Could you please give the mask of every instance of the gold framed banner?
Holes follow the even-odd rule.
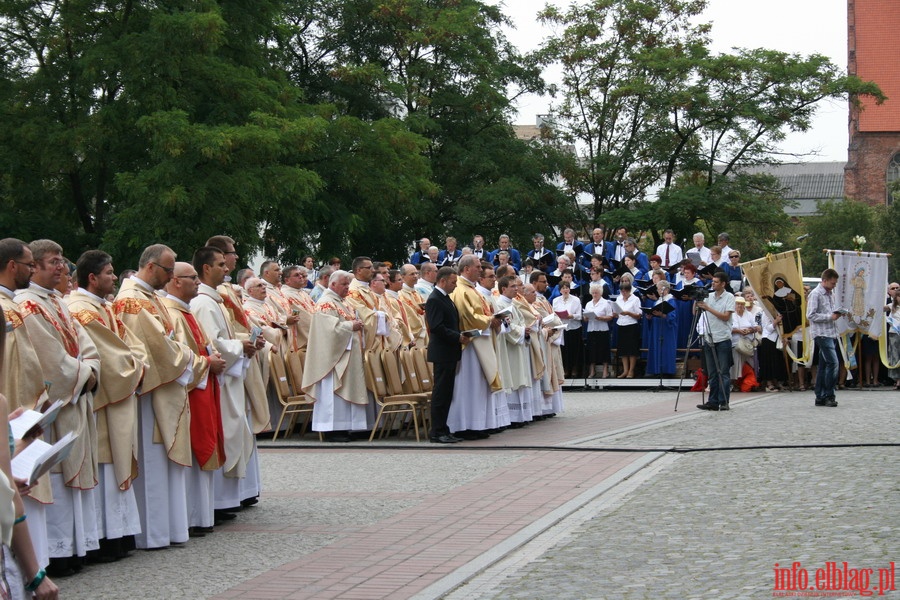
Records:
[[[806,299],[803,290],[802,266],[799,248],[775,254],[767,254],[765,257],[740,264],[751,288],[770,318],[774,319],[775,315],[780,314],[782,318],[782,336],[786,338],[799,332],[803,335],[804,354],[802,357],[795,356],[786,343],[785,348],[789,356],[796,362],[808,362],[812,355],[812,345],[808,342],[805,325]]]

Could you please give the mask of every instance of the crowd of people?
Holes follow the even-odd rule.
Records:
[[[551,417],[563,410],[563,383],[574,377],[674,376],[677,356],[701,346],[710,395],[704,410],[727,410],[730,387],[750,370],[771,390],[785,380],[779,317],[770,319],[743,285],[739,251],[729,248],[727,233],[709,250],[699,232],[691,249],[681,249],[670,230],[649,258],[623,227],[609,240],[599,227],[585,245],[569,228],[551,252],[540,235],[533,236],[534,249],[522,254],[502,235],[495,250],[487,250],[480,235],[462,249],[452,237],[441,250],[426,239],[400,268],[361,255],[344,271],[337,258],[317,269],[311,256],[283,270],[277,261],[266,260],[257,273],[239,266],[233,238],[214,235],[185,262],[162,243],[146,247],[135,270],[116,275],[111,255],[92,249],[71,263],[53,240],[0,239],[0,298],[6,335],[0,339],[0,406],[12,417],[58,400],[63,405],[48,431],[33,431],[0,452],[0,536],[4,566],[0,589],[11,597],[55,598],[59,590],[50,578],[76,573],[86,560],[113,561],[126,557],[132,548],[162,548],[208,534],[239,511],[257,503],[261,489],[255,436],[270,431],[281,407],[270,383],[270,361],[298,352],[305,358],[297,392],[315,401],[310,423],[326,442],[345,443],[376,427],[376,404],[364,368],[373,354],[424,350],[434,373],[428,439],[441,445],[479,439]],[[820,356],[816,404],[833,407],[838,375],[829,292],[838,274],[827,270],[811,295],[807,314]],[[68,456],[33,485],[12,476],[10,460],[41,435],[52,444],[71,432],[77,437]],[[900,353],[900,285],[890,284],[891,349]]]

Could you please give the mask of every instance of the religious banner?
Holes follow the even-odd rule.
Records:
[[[802,270],[799,249],[775,254],[767,254],[765,257],[741,264],[750,286],[771,318],[780,313],[782,317],[783,334],[788,337],[803,326],[805,311],[805,298],[803,291]]]
[[[833,293],[835,306],[850,312],[835,322],[838,333],[857,332],[877,339],[883,336],[885,324],[884,317],[884,307],[887,294],[888,262],[888,254],[881,253],[834,250],[827,250],[829,257],[829,264],[839,273],[839,279]]]
[[[767,255],[762,258],[740,264],[751,288],[770,318],[774,319],[775,315],[780,314],[782,318],[782,335],[786,337],[799,332],[804,336],[804,356],[796,357],[786,343],[785,348],[791,359],[800,362],[807,362],[811,356],[812,345],[807,343],[804,325],[806,306],[806,300],[803,291],[802,268],[799,248],[790,251]]]

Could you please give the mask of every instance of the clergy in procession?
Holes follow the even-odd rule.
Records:
[[[307,269],[301,266],[291,266],[283,271],[283,285],[281,290],[288,302],[293,316],[297,319],[292,328],[292,340],[291,349],[305,351],[307,347],[310,326],[315,306],[315,302],[311,297],[307,289],[307,285],[309,273]]]
[[[6,320],[5,350],[3,356],[0,392],[8,399],[10,409],[18,408],[35,409],[48,399],[41,363],[23,322],[23,318],[15,299],[16,290],[28,288],[35,265],[31,251],[26,243],[13,237],[0,240],[0,304]],[[30,515],[27,528],[31,537],[33,548],[39,568],[46,568],[49,563],[49,550],[46,522],[46,508],[53,500],[49,475],[45,475],[22,497],[26,512]]]
[[[416,341],[411,328],[412,317],[407,314],[407,308],[400,299],[400,292],[403,287],[404,283],[399,270],[395,269],[389,269],[387,276],[386,288],[384,297],[390,314],[394,321],[401,335],[401,346],[404,348],[411,348],[416,346]]]
[[[503,388],[506,395],[510,421],[513,428],[523,427],[526,422],[532,421],[533,380],[531,375],[530,352],[530,332],[524,316],[519,307],[514,301],[519,295],[521,283],[515,275],[506,275],[497,282],[497,287],[500,293],[496,300],[497,309],[509,311],[503,333],[498,340],[497,351]]]
[[[220,296],[227,321],[234,333],[235,338],[243,342],[250,339],[250,324],[242,305],[241,283],[235,282],[230,275],[235,273],[239,256],[235,247],[235,241],[228,236],[218,235],[207,240],[207,246],[220,250],[225,257],[226,274],[222,283],[216,289]],[[249,361],[244,380],[244,392],[251,409],[251,428],[254,435],[271,429],[267,397],[267,389],[264,383],[261,360]],[[246,483],[253,478],[246,478],[241,484],[247,488],[244,493],[252,493],[254,486]],[[245,503],[254,503],[249,499],[254,496],[245,496]],[[320,272],[329,272],[332,267],[323,267]],[[248,273],[248,279],[253,272],[245,269]],[[260,340],[259,345],[264,345]]]
[[[344,300],[349,292],[351,273],[339,269],[330,276],[328,289],[322,295],[317,303],[310,330],[309,346],[316,350],[307,356],[301,388],[311,398],[315,400],[312,429],[323,433],[326,441],[351,442],[350,430],[366,430],[369,426],[367,417],[368,397],[364,376],[364,368],[362,354],[362,338],[363,322],[356,317],[354,310],[345,304]]]
[[[562,411],[562,386],[564,382],[564,370],[560,346],[562,342],[563,330],[563,323],[554,312],[552,306],[545,296],[548,285],[546,273],[536,270],[531,275],[531,283],[534,287],[536,294],[533,305],[541,316],[543,325],[542,340],[544,347],[545,368],[542,386],[542,407],[541,416],[546,417],[554,416]],[[538,412],[536,407],[532,410],[537,417]]]
[[[378,307],[384,314],[384,326],[378,333],[378,348],[393,352],[402,347],[408,348],[410,337],[408,331],[404,334],[405,325],[399,312],[399,303],[395,306],[391,305],[392,300],[387,294],[387,280],[389,274],[375,273],[370,283],[370,288],[378,302]]]
[[[282,290],[282,269],[276,261],[265,261],[260,270],[260,277],[264,280],[266,288],[266,295],[265,302],[272,308],[275,315],[274,323],[285,332],[278,351],[285,354],[292,348],[293,340],[291,339],[294,325],[298,322],[299,317],[293,313],[290,303]]]
[[[175,340],[172,320],[156,291],[164,288],[173,276],[176,256],[166,245],[156,244],[146,248],[140,257],[138,271],[122,283],[114,304],[115,315],[146,347],[148,357],[139,400],[138,432],[139,448],[139,474],[134,483],[142,531],[136,538],[138,548],[159,548],[188,541],[186,479],[191,459],[188,397],[184,386],[193,378],[193,355],[190,348]]]
[[[98,492],[102,497],[100,517],[100,555],[103,560],[113,560],[126,556],[131,544],[123,539],[140,533],[140,520],[132,482],[138,475],[138,442],[137,438],[138,408],[137,390],[143,377],[145,364],[149,359],[143,343],[116,318],[112,303],[106,299],[114,294],[117,280],[110,255],[100,250],[89,250],[82,254],[77,263],[78,288],[67,297],[69,311],[91,338],[98,352],[102,367],[93,401],[98,443]]]
[[[501,384],[501,388],[490,395],[485,419],[485,423],[488,433],[497,432],[511,424],[507,399],[502,374],[499,369],[499,363],[496,363]],[[491,316],[497,313],[496,298],[499,294],[496,289],[496,276],[492,265],[485,261],[481,261],[481,272],[475,289],[485,300]],[[499,336],[507,331],[506,317],[497,317],[501,322],[501,328],[491,331],[494,353],[496,358],[500,341]]]
[[[251,324],[259,328],[265,341],[264,345],[250,360],[250,364],[257,368],[261,374],[263,387],[267,390],[267,399],[269,415],[279,413],[282,406],[277,396],[269,386],[270,376],[270,369],[269,356],[273,352],[280,355],[282,361],[286,355],[288,331],[287,327],[278,323],[275,309],[267,301],[268,287],[265,281],[256,277],[251,277],[244,282],[243,306],[246,316]]]
[[[542,318],[534,305],[537,293],[532,283],[521,284],[521,292],[514,300],[514,304],[519,308],[528,331],[528,342],[530,370],[532,379],[531,384],[531,405],[532,419],[536,415],[542,418],[544,397],[542,386],[545,369],[545,351],[542,343],[543,333]],[[552,411],[552,405],[548,405],[548,412]]]
[[[32,275],[30,286],[17,292],[16,297],[25,327],[42,366],[43,377],[49,384],[49,399],[65,403],[51,428],[49,441],[54,442],[71,432],[78,436],[67,458],[60,463],[61,469],[54,468],[50,478],[54,501],[47,509],[47,528],[51,559],[58,559],[51,566],[61,574],[73,567],[68,563],[71,557],[84,557],[89,550],[99,550],[99,537],[94,489],[97,484],[97,442],[92,398],[102,366],[96,347],[81,325],[73,319],[60,294],[55,290],[68,271],[61,247],[51,240],[37,240],[28,244],[36,267]]]
[[[387,333],[387,314],[382,308],[377,297],[369,286],[375,274],[372,261],[369,257],[362,256],[354,258],[351,266],[353,277],[349,288],[349,292],[344,302],[351,311],[355,311],[357,318],[364,323],[363,338],[363,352],[381,348],[381,341],[378,337]]]
[[[191,309],[215,349],[225,361],[226,365],[220,381],[220,408],[225,449],[225,462],[221,470],[214,471],[215,509],[221,511],[239,508],[245,500],[259,496],[259,474],[255,440],[251,430],[250,417],[254,409],[264,412],[263,417],[268,423],[268,406],[263,395],[261,408],[248,403],[244,387],[244,377],[250,362],[265,340],[260,336],[258,340],[239,340],[231,326],[223,297],[217,290],[223,285],[228,269],[224,254],[217,247],[205,247],[195,251],[192,262],[200,281],[197,296],[190,301]],[[227,518],[223,512],[218,512],[219,518]]]
[[[193,458],[187,483],[189,533],[193,536],[201,536],[211,531],[214,524],[214,496],[213,473],[225,463],[224,438],[222,429],[220,409],[220,394],[217,376],[224,372],[226,362],[214,348],[191,311],[190,301],[197,296],[199,281],[196,271],[190,263],[176,261],[174,277],[166,286],[167,294],[163,301],[172,319],[175,339],[189,347],[193,355],[193,378],[187,385],[190,413],[190,430]]]
[[[408,320],[408,324],[417,348],[428,347],[428,339],[429,333],[426,325],[424,303],[421,296],[415,288],[418,277],[417,268],[411,264],[401,266],[400,274],[404,284],[398,293],[400,301],[404,307]]]
[[[491,308],[485,297],[476,290],[482,271],[482,262],[472,255],[460,258],[458,284],[451,296],[459,314],[459,326],[461,331],[466,332],[474,338],[472,342],[464,347],[455,381],[453,397],[448,417],[448,426],[452,434],[463,439],[483,439],[489,436],[487,422],[488,407],[493,407],[492,395],[502,389],[497,363],[493,334],[500,329],[500,320],[493,318]]]

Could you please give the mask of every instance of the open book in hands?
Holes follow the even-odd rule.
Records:
[[[14,478],[22,479],[26,481],[28,485],[33,485],[37,480],[54,466],[65,459],[70,453],[77,436],[74,432],[69,432],[52,445],[37,438],[28,446],[12,459],[11,465]]]
[[[43,430],[46,431],[55,420],[60,410],[65,404],[62,400],[57,400],[41,411],[27,409],[19,416],[9,422],[9,427],[14,439],[23,439],[31,431],[38,427]]]

